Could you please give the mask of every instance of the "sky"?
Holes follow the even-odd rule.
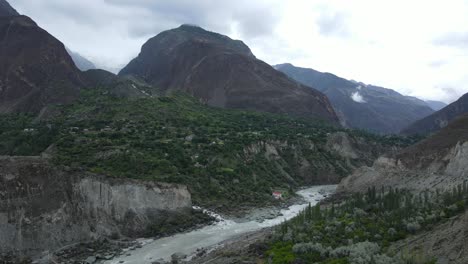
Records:
[[[245,42],[258,58],[272,65],[288,62],[298,66],[332,73],[345,78],[393,89],[403,94],[430,100],[452,102],[468,91],[468,0],[451,0],[447,1],[431,0],[351,0],[147,0],[8,0],[19,12],[33,18],[38,24],[56,37],[72,50],[93,61],[98,67],[117,72],[139,53],[141,46],[150,38],[163,31],[185,24],[194,24]]]

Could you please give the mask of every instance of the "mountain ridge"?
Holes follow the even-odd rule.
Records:
[[[364,129],[380,133],[397,133],[403,128],[415,121],[420,119],[434,112],[425,102],[414,97],[404,96],[395,91],[390,89],[348,80],[331,73],[320,72],[313,69],[297,67],[289,63],[273,66],[278,70],[285,73],[292,79],[308,86],[313,87],[326,94],[330,100],[340,118],[341,123],[346,126],[353,128]]]
[[[401,134],[405,135],[424,134],[428,134],[436,132],[445,127],[451,122],[460,116],[464,114],[468,113],[468,93],[461,97],[456,101],[452,103],[438,111],[422,119],[415,122],[402,130]]]
[[[39,26],[30,18],[26,16],[0,17],[0,35],[7,36],[0,40],[2,48],[0,59],[0,113],[24,112],[37,114],[50,104],[66,104],[75,100],[79,95],[79,90],[84,85],[80,73],[62,43]]]

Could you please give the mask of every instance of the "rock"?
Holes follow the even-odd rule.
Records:
[[[184,259],[188,256],[187,255],[183,253],[177,252],[178,253],[173,253],[175,254],[171,255],[172,262],[179,263],[177,262]]]
[[[95,256],[92,256],[88,257],[85,261],[86,264],[92,264],[96,262],[97,258]]]

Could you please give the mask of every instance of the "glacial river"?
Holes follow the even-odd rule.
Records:
[[[104,262],[107,264],[117,264],[121,263],[128,264],[133,264],[150,263],[161,258],[167,261],[171,260],[171,255],[177,252],[189,255],[194,254],[198,248],[208,248],[220,244],[224,241],[245,233],[250,232],[277,225],[295,216],[302,210],[307,207],[309,202],[313,205],[335,191],[336,186],[316,186],[310,188],[304,189],[297,192],[300,196],[304,197],[305,203],[293,205],[286,209],[281,210],[282,215],[273,219],[264,220],[263,222],[252,221],[248,222],[235,222],[231,220],[220,218],[220,221],[212,225],[193,231],[155,240],[142,240],[144,246],[135,250],[129,252],[123,256]]]

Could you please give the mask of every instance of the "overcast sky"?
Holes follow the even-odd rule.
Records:
[[[117,71],[138,54],[141,46],[146,40],[162,31],[173,28],[185,23],[196,24],[209,30],[218,32],[243,41],[250,46],[257,57],[271,64],[289,62],[299,66],[333,73],[342,77],[394,89],[404,94],[448,102],[452,101],[468,91],[468,0],[433,1],[429,0],[394,0],[390,1],[332,0],[133,0],[8,0],[20,13],[30,16],[40,25],[63,42],[71,49],[88,58],[100,67]]]

